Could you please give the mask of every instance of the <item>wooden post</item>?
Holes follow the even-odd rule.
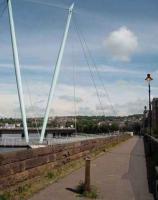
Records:
[[[85,191],[88,191],[89,193],[90,189],[90,164],[91,160],[88,156],[85,161]]]

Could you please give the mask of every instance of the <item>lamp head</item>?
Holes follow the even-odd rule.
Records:
[[[152,79],[151,74],[147,74],[147,77],[144,79],[149,82],[153,80],[153,77]]]

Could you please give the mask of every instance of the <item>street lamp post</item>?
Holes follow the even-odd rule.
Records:
[[[145,80],[148,82],[149,94],[149,134],[151,138],[152,133],[151,128],[152,127],[151,122],[151,88],[150,83],[153,79],[150,74],[147,74],[147,76]],[[148,141],[149,146],[148,163],[148,177],[149,185],[151,185],[152,181],[152,176],[151,178],[152,170],[152,159],[151,161],[152,157],[151,159],[152,153],[152,142],[150,137]]]
[[[149,134],[151,137],[152,133],[151,128],[152,130],[151,121],[151,87],[150,83],[153,79],[150,74],[147,74],[147,77],[145,79],[148,83],[149,98]]]

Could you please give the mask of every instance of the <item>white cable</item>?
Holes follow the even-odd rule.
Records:
[[[36,0],[22,0],[25,1],[29,2],[43,5],[48,6],[59,8],[67,10],[70,9],[68,7],[57,4],[50,3]]]

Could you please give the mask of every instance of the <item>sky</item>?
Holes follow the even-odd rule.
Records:
[[[129,115],[137,113],[142,113],[145,105],[148,105],[148,89],[145,80],[147,73],[151,73],[154,80],[152,82],[152,97],[158,97],[158,11],[158,0],[118,0],[99,0],[74,0],[75,4],[63,58],[59,77],[51,105],[50,116],[65,115],[103,115],[107,116],[112,115]],[[51,82],[54,69],[62,39],[68,12],[67,8],[73,3],[72,0],[12,0],[13,11],[17,41],[24,96],[27,116],[44,116]],[[20,117],[20,112],[14,68],[7,8],[4,13],[0,18],[0,117]],[[0,14],[1,14],[6,4],[4,0],[0,0]]]

